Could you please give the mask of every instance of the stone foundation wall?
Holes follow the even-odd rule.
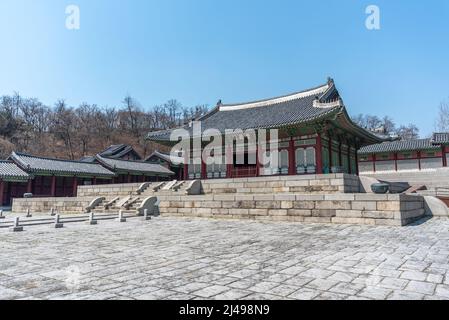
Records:
[[[122,196],[129,195],[132,193],[134,194],[137,189],[143,184],[141,183],[129,183],[124,184],[120,184],[100,185],[82,186],[78,186],[77,193],[77,197],[83,197],[112,196]]]
[[[84,212],[84,210],[90,203],[93,199],[93,197],[88,197],[86,198],[33,198],[27,199],[21,198],[13,199],[12,212],[17,213],[25,213],[29,208],[31,213],[48,214],[53,207],[58,213],[67,214],[80,214]]]
[[[286,221],[320,223],[354,224],[399,226],[406,225],[424,216],[425,212],[423,197],[416,195],[393,195],[351,194],[305,195],[283,194],[272,195],[264,194],[255,195],[212,194],[200,196],[174,196],[160,197],[159,212],[164,216],[202,217],[228,219],[244,219],[278,221]]]
[[[265,194],[288,193],[303,193],[318,194],[341,193],[360,193],[360,182],[358,176],[346,174],[325,174],[323,175],[308,175],[286,176],[273,176],[249,178],[223,179],[202,180],[203,190],[205,194]]]

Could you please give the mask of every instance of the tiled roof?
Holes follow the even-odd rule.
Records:
[[[144,160],[147,161],[151,158],[153,157],[157,157],[162,159],[170,163],[182,164],[184,162],[184,158],[182,157],[172,155],[160,152],[156,150],[149,156]]]
[[[162,175],[172,175],[175,173],[158,164],[153,164],[141,161],[133,161],[113,159],[107,158],[97,155],[96,158],[99,162],[114,172],[119,171],[142,173]]]
[[[435,144],[449,143],[449,133],[434,133],[433,135],[432,142]]]
[[[390,142],[384,142],[379,144],[375,144],[363,147],[359,150],[359,154],[383,153],[388,152],[414,151],[436,149],[440,147],[433,145],[431,139],[417,139],[415,140],[402,140]]]
[[[124,144],[120,144],[118,145],[112,145],[107,148],[103,151],[99,153],[102,157],[112,158],[114,159],[118,159],[124,156],[129,153],[134,153],[141,160],[141,156],[134,150],[132,146]]]
[[[33,173],[35,172],[53,174],[63,174],[102,177],[113,177],[115,174],[109,170],[98,164],[75,161],[47,158],[34,156],[26,154],[13,152],[9,158],[19,166],[28,172]]]
[[[30,175],[21,169],[14,163],[11,161],[4,160],[0,160],[0,179],[7,181],[10,180],[26,180],[30,178]]]
[[[344,107],[339,99],[338,92],[331,81],[326,84],[312,89],[281,97],[251,102],[242,104],[226,105],[219,104],[216,108],[198,120],[201,121],[202,130],[212,129],[217,129],[224,133],[226,129],[244,129],[274,128],[292,124],[302,123],[325,117],[325,116],[342,110]],[[164,141],[169,141],[172,130],[166,130],[164,131],[150,132],[147,136],[149,140]],[[192,130],[187,124],[183,128],[191,132]],[[333,103],[325,103],[334,100]]]

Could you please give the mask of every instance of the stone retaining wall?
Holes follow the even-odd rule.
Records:
[[[245,195],[217,194],[215,195],[191,196],[187,198],[182,196],[172,196],[160,197],[159,212],[164,216],[204,217],[210,218],[285,221],[320,223],[355,224],[400,226],[409,224],[425,215],[423,196],[415,195],[390,195],[356,194],[303,195],[283,194],[272,195],[264,194]]]
[[[133,194],[135,194],[135,192],[143,183],[127,183],[125,184],[120,184],[100,185],[78,186],[77,193],[78,197],[91,197],[91,196],[95,197],[100,196],[123,196]]]
[[[13,199],[12,212],[17,213],[25,213],[29,208],[31,213],[35,213],[46,214],[50,212],[53,207],[58,213],[69,214],[79,214],[83,213],[85,209],[90,203],[93,199],[93,197],[85,197],[81,198],[79,197],[77,198],[29,198],[31,199],[17,198]]]
[[[249,178],[221,179],[202,180],[203,190],[205,194],[231,194],[235,193],[242,194],[265,194],[288,193],[309,193],[313,194],[346,193],[360,193],[360,181],[358,177],[354,175],[344,174],[325,174],[323,175],[307,175],[285,176],[272,176]]]

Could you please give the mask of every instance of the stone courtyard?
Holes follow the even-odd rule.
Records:
[[[158,217],[146,222],[138,218],[129,219],[126,223],[103,221],[96,226],[90,226],[83,223],[71,223],[57,230],[48,225],[27,227],[24,232],[14,233],[0,228],[0,299],[449,299],[449,219],[445,218],[419,221],[406,227],[292,223],[286,222],[268,222],[175,218]]]

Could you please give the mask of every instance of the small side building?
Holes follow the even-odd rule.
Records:
[[[27,173],[17,166],[14,162],[6,160],[0,160],[0,208],[4,206],[9,206],[12,198],[17,197],[22,197],[26,192],[32,177]]]
[[[402,140],[371,145],[363,147],[359,150],[359,167],[360,173],[367,174],[389,172],[414,171],[420,171],[447,167],[449,156],[449,133],[435,133],[432,138],[428,139]]]
[[[161,152],[157,150],[145,159],[145,163],[146,162],[154,164],[158,164],[166,168],[175,173],[175,177],[179,180],[183,180],[184,176],[184,171],[183,173],[184,165],[184,158],[177,155],[173,155]]]

